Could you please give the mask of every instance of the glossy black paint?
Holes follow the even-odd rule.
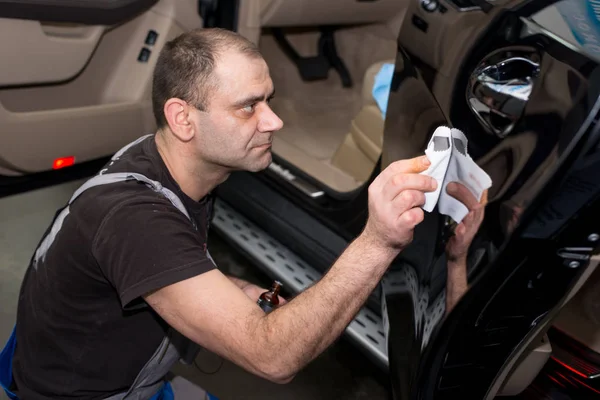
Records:
[[[435,339],[423,355],[414,384],[406,395],[398,398],[443,399],[459,395],[463,398],[484,399],[502,367],[521,347],[525,340],[546,329],[544,324],[553,317],[557,307],[589,264],[589,260],[581,262],[577,268],[569,268],[569,262],[557,254],[561,248],[589,246],[594,247],[589,253],[598,254],[600,247],[587,241],[587,236],[598,228],[594,217],[600,210],[600,202],[597,189],[593,195],[594,199],[581,210],[579,215],[572,215],[560,234],[550,239],[539,235],[529,235],[529,228],[540,221],[537,214],[524,230],[517,231],[502,253],[473,286],[435,335]],[[583,173],[600,172],[600,163],[596,162],[592,169]],[[570,184],[566,181],[560,190]],[[555,197],[545,204],[550,205]]]
[[[393,160],[421,155],[435,127],[445,124],[461,129],[469,139],[469,154],[493,179],[484,221],[470,249],[469,266],[471,287],[454,310],[446,316],[444,234],[446,219],[434,210],[415,231],[415,240],[400,256],[383,282],[389,328],[388,337],[390,365],[394,399],[482,399],[494,392],[493,386],[501,372],[538,328],[543,330],[588,263],[582,260],[575,268],[568,267],[573,260],[557,255],[562,248],[586,247],[585,256],[599,251],[597,243],[587,243],[587,235],[598,229],[596,216],[600,210],[600,156],[598,129],[595,123],[600,105],[600,70],[597,63],[545,35],[535,34],[522,38],[514,32],[523,32],[523,22],[513,13],[505,13],[490,21],[482,37],[463,60],[457,73],[450,106],[445,109],[432,94],[434,80],[425,80],[418,65],[423,62],[400,47],[389,101],[383,159],[385,165]],[[533,77],[533,87],[523,115],[504,138],[486,131],[468,103],[468,83],[471,74],[489,54],[500,51],[508,58],[521,53],[524,49],[541,68],[539,76]],[[424,110],[428,110],[426,122],[420,121]]]

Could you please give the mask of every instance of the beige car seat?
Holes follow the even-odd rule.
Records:
[[[383,141],[384,127],[384,118],[372,94],[375,77],[384,63],[394,63],[394,60],[386,60],[371,65],[365,72],[362,89],[362,107],[350,124],[350,130],[332,158],[332,164],[350,175],[359,182],[364,182],[369,178],[381,154]]]

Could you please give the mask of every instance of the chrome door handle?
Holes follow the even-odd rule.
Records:
[[[510,133],[523,113],[532,91],[534,83],[540,72],[539,58],[535,52],[500,51],[483,60],[470,76],[467,91],[467,101],[470,108],[484,128],[490,133],[503,138]]]

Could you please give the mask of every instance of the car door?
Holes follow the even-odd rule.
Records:
[[[422,155],[434,130],[441,124],[459,129],[467,136],[469,156],[492,177],[484,219],[470,246],[467,263],[469,285],[452,309],[447,306],[447,262],[444,251],[455,224],[435,208],[416,229],[413,243],[401,253],[382,282],[382,299],[393,399],[493,398],[497,395],[521,392],[534,378],[550,353],[537,351],[555,315],[596,266],[599,243],[597,217],[600,189],[600,153],[597,121],[600,89],[598,55],[600,50],[593,4],[578,0],[538,1],[425,0],[412,2],[399,34],[398,53],[389,96],[381,168],[396,160]],[[538,357],[538,366],[516,378],[515,370],[529,357]]]
[[[203,21],[198,12],[198,2],[194,0],[98,0],[76,1],[38,0],[0,0],[0,134],[0,180],[7,176],[26,177],[37,173],[106,158],[131,141],[156,129],[151,104],[152,74],[159,53],[167,41],[185,31],[203,26]]]

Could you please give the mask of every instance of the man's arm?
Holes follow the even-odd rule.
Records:
[[[251,285],[251,283],[242,279],[230,275],[226,275],[237,287],[243,290],[243,289],[249,285]]]
[[[371,293],[394,258],[412,239],[414,226],[423,220],[424,192],[435,190],[435,180],[420,174],[429,165],[425,157],[394,163],[381,173],[369,188],[369,219],[362,234],[351,243],[321,280],[275,311],[265,314],[226,277],[216,270],[173,284],[146,296],[146,300],[169,324],[192,340],[260,376],[276,382],[287,382],[302,368],[317,356],[339,337]]]

